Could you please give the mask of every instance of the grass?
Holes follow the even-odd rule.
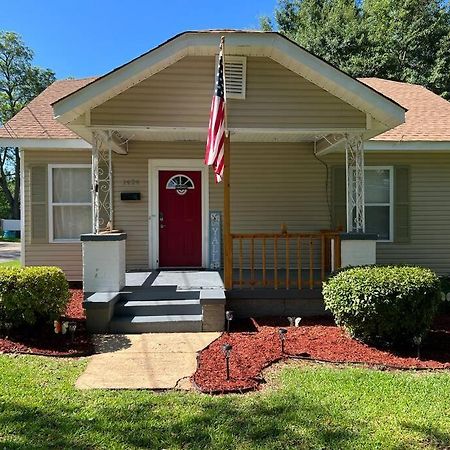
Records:
[[[3,267],[20,267],[20,265],[21,265],[19,260],[13,260],[11,261],[0,263],[0,268]]]
[[[21,239],[19,238],[10,238],[0,237],[0,242],[11,242],[20,243],[21,241]]]
[[[78,391],[72,386],[87,364],[85,360],[56,359],[28,356],[0,356],[0,448],[12,449],[62,448],[67,449],[231,449],[415,449],[420,448],[443,449],[450,445],[450,373],[424,373],[386,372],[357,368],[338,369],[330,367],[286,365],[282,370],[273,372],[271,387],[260,392],[239,396],[212,397],[195,393],[132,391]]]

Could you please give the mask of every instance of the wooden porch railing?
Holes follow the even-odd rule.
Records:
[[[301,289],[306,287],[311,289],[320,286],[330,272],[340,267],[340,231],[303,232],[295,233],[286,232],[276,233],[230,234],[231,240],[229,247],[230,253],[227,258],[231,267],[231,287],[242,288],[268,287],[289,289],[293,288]]]

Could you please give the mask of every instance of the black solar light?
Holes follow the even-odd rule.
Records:
[[[77,327],[77,326],[76,322],[69,322],[68,327],[69,332],[71,337],[71,341],[75,340],[74,339],[75,334]]]
[[[284,353],[284,345],[286,337],[287,331],[287,329],[283,328],[279,328],[278,333],[279,331],[279,336],[281,344],[281,351],[283,355]]]
[[[230,329],[230,323],[234,318],[234,312],[232,311],[226,311],[225,315],[227,322],[227,333],[229,333]]]
[[[14,325],[10,322],[4,322],[3,325],[4,328],[6,333],[6,337],[9,337],[10,332],[13,326]]]
[[[420,352],[422,341],[422,336],[415,336],[413,339],[413,341],[417,348],[417,359],[420,359]]]
[[[230,375],[229,360],[231,353],[232,349],[232,345],[228,343],[225,343],[222,348],[223,352],[225,356],[226,364],[226,379],[228,380],[230,379]]]

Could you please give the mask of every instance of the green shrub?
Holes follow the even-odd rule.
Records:
[[[54,267],[6,267],[0,269],[0,321],[9,322],[15,327],[53,321],[58,318],[64,311],[70,298],[68,284],[64,274],[61,269]]]
[[[412,343],[415,337],[423,337],[430,327],[435,314],[441,301],[440,282],[436,274],[430,270],[425,268],[412,266],[364,266],[343,270],[332,277],[324,283],[323,291],[324,301],[327,309],[331,311],[337,324],[345,329],[351,336],[368,343],[379,343],[395,345],[403,345]]]

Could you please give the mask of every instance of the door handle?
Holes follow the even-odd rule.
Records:
[[[160,212],[159,215],[159,221],[162,222],[164,221],[164,216],[162,212]]]

